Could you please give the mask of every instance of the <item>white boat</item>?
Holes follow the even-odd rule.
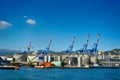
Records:
[[[18,70],[19,68],[19,66],[0,66],[0,69],[11,69]]]

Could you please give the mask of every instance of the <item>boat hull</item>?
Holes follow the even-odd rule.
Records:
[[[11,69],[18,70],[20,68],[17,66],[0,66],[0,69]]]

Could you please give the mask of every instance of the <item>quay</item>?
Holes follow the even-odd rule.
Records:
[[[76,39],[76,36],[74,36],[71,44],[67,49],[60,52],[54,52],[49,50],[52,42],[52,39],[50,39],[50,41],[48,45],[49,46],[44,49],[46,50],[41,50],[31,51],[32,45],[32,43],[30,42],[27,48],[29,50],[22,53],[17,54],[19,53],[14,54],[11,56],[0,56],[0,65],[3,65],[4,68],[8,68],[12,66],[22,66],[38,68],[104,68],[108,67],[109,68],[113,68],[115,67],[120,68],[120,54],[115,55],[110,53],[111,54],[105,54],[104,52],[98,51],[98,49],[97,48],[100,37],[100,34],[98,34],[97,39],[93,46],[93,48],[89,49],[87,49],[88,44],[90,37],[89,33],[86,42],[80,50],[73,51],[74,44]],[[4,67],[4,65],[6,65],[9,67]]]

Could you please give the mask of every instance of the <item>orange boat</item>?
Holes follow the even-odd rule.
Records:
[[[45,62],[41,63],[41,65],[37,65],[33,67],[35,68],[46,68],[51,67],[55,67],[55,65],[53,63],[49,62]]]

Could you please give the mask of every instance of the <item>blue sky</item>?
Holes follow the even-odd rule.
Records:
[[[33,46],[33,50],[43,49],[48,46],[49,40],[51,37],[53,40],[51,47],[51,50],[57,51],[61,51],[64,50],[70,45],[74,35],[77,37],[73,50],[77,50],[81,48],[86,41],[88,33],[89,34],[91,35],[89,43],[88,48],[92,48],[91,47],[95,41],[96,43],[97,35],[99,32],[101,35],[100,41],[98,47],[100,51],[110,50],[116,48],[120,48],[120,32],[119,34],[120,28],[120,1],[118,0],[0,0],[0,49],[18,49],[25,50],[25,46],[26,48],[31,40]]]

